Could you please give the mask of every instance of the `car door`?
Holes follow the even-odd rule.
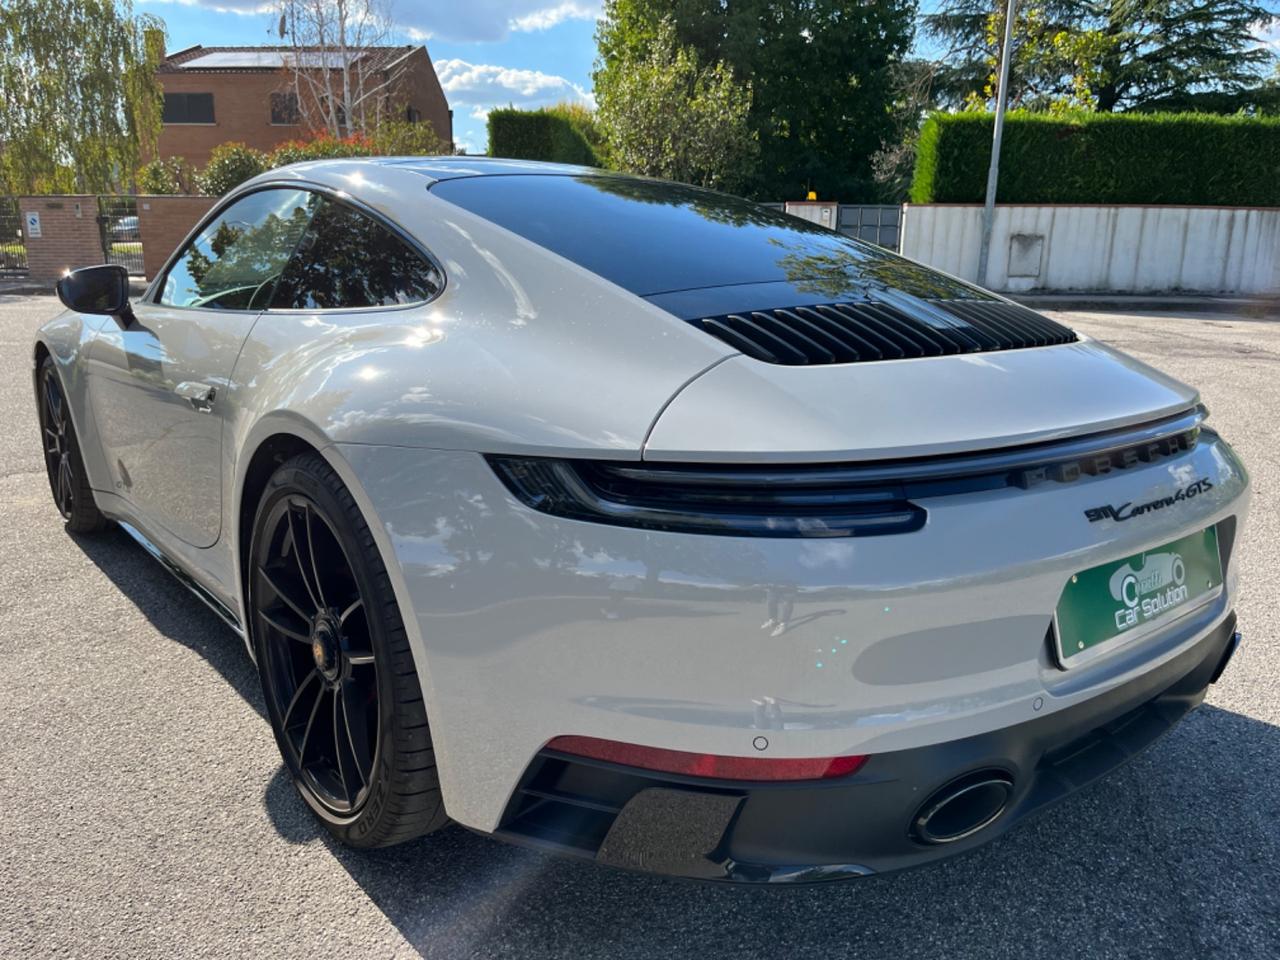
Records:
[[[243,195],[212,216],[175,259],[151,298],[134,305],[134,319],[125,325],[107,322],[93,343],[88,354],[88,387],[106,460],[112,472],[115,492],[131,502],[141,517],[195,547],[211,547],[221,535],[222,434],[229,381],[239,352],[255,321],[269,303],[277,280],[311,219],[317,196],[295,188],[270,188]]]

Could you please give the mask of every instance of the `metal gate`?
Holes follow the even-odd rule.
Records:
[[[877,244],[897,252],[900,246],[901,205],[841,205],[838,225],[840,232],[852,237]]]
[[[127,196],[99,196],[98,201],[98,213],[97,220],[105,262],[124,266],[131,275],[143,276],[144,272],[143,255],[138,216],[136,198]]]
[[[840,204],[838,230],[845,235],[874,243],[896,252],[900,249],[902,213],[901,204],[876,205]],[[785,209],[785,203],[764,203],[760,205],[781,211]]]
[[[0,197],[0,278],[17,278],[26,277],[28,273],[27,253],[22,228],[22,219],[16,197]]]

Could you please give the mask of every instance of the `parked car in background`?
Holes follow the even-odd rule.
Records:
[[[116,242],[122,242],[137,241],[140,237],[138,215],[127,215],[115,218],[111,222],[109,228],[111,239]]]
[[[135,303],[119,267],[80,269],[58,284],[67,311],[41,329],[32,352],[50,489],[69,530],[87,534],[116,521],[242,635],[261,675],[269,721],[301,797],[336,838],[361,848],[401,842],[455,821],[505,839],[625,867],[737,882],[798,882],[858,876],[920,864],[984,843],[1136,754],[1196,706],[1236,649],[1237,541],[1250,501],[1248,475],[1191,388],[1027,308],[838,233],[713,191],[580,168],[466,157],[349,160],[303,163],[258,176],[216,204]],[[1187,588],[1175,599],[1129,604],[1164,584],[1165,565]]]

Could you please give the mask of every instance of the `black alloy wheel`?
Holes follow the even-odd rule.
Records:
[[[357,846],[380,846],[409,839],[445,823],[421,692],[404,628],[374,542],[348,491],[322,457],[308,453],[281,466],[269,482],[255,521],[248,580],[253,636],[270,719],[283,757],[302,796],[326,827],[344,842]]]
[[[299,494],[279,499],[265,520],[263,549],[254,570],[258,588],[255,611],[261,629],[277,641],[268,644],[266,669],[291,767],[318,800],[336,814],[351,814],[365,802],[372,779],[379,727],[377,666],[370,642],[367,612],[349,563],[332,528],[306,496]]]
[[[95,532],[103,527],[105,520],[97,508],[82,460],[67,402],[52,359],[46,356],[39,370],[37,383],[39,418],[46,469],[54,502],[69,531],[79,533]]]

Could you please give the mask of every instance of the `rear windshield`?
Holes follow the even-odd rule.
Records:
[[[703,287],[802,279],[815,273],[844,272],[886,255],[835,232],[756,204],[712,191],[658,181],[607,176],[505,175],[460,178],[438,182],[430,189],[436,195],[528,239],[637,294],[646,295]]]

